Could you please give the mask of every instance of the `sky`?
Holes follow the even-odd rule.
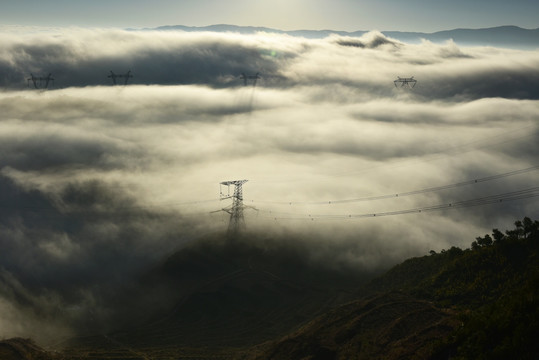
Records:
[[[261,26],[286,30],[308,29],[313,30],[326,29],[348,31],[367,30],[432,32],[457,28],[481,28],[505,25],[513,25],[531,29],[539,27],[537,16],[539,12],[539,3],[534,0],[503,1],[499,0],[454,1],[436,0],[411,0],[407,1],[389,0],[230,0],[226,1],[212,0],[102,0],[89,1],[78,0],[3,0],[0,16],[0,25],[107,27],[134,28],[155,27],[165,25],[205,26],[216,24],[228,24],[248,26]]]
[[[332,36],[318,40],[275,34],[253,34],[126,31],[118,28],[171,24],[206,25],[219,22],[288,28],[386,29],[430,31],[463,26],[477,27],[506,24],[534,27],[528,17],[534,2],[511,2],[521,12],[512,22],[503,2],[491,2],[472,25],[446,5],[430,9],[455,15],[437,17],[449,25],[424,15],[419,23],[407,16],[372,17],[382,11],[377,3],[362,2],[365,14],[356,9],[358,2],[344,2],[337,8],[328,8],[328,2],[287,1],[286,22],[282,24],[285,2],[237,2],[227,10],[216,0],[210,13],[197,2],[169,2],[176,12],[138,2],[60,1],[15,1],[2,4],[2,25],[58,27],[52,32],[0,31],[0,309],[0,337],[28,336],[45,342],[57,337],[87,333],[89,328],[110,330],[118,310],[135,311],[122,295],[140,277],[183,246],[209,234],[225,234],[229,218],[223,210],[231,200],[220,200],[221,181],[244,179],[245,223],[250,234],[279,240],[295,238],[315,265],[380,271],[408,258],[457,246],[463,248],[495,228],[506,230],[522,217],[539,218],[537,178],[539,167],[539,51],[459,45],[453,42],[406,44],[373,31],[359,38]],[[127,86],[111,84],[111,71],[118,75],[133,74]],[[398,76],[418,79],[414,89],[394,85]],[[240,79],[241,74],[261,76],[256,83]],[[267,9],[267,20],[246,16],[259,14]],[[471,11],[463,1],[460,15]],[[385,25],[391,19],[399,21],[391,29]],[[504,11],[506,17],[493,17],[494,11]],[[46,75],[54,79],[45,90]],[[345,12],[359,17],[340,17]]]

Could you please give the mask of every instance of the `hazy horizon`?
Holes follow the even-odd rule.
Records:
[[[52,26],[113,27],[127,28],[132,27],[155,27],[163,25],[172,25],[205,26],[213,24],[234,24],[244,26],[260,26],[277,28],[285,30],[311,29],[316,30],[329,29],[349,31],[366,30],[409,31],[432,32],[454,28],[482,28],[510,24],[528,28],[539,28],[536,15],[539,11],[539,5],[536,1],[516,0],[511,2],[490,0],[441,2],[435,2],[424,0],[415,0],[404,2],[392,0],[375,1],[371,0],[358,1],[340,0],[295,0],[291,1],[275,0],[250,1],[242,0],[217,1],[213,0],[188,1],[156,0],[152,2],[140,0],[98,0],[90,2],[66,2],[62,0],[39,1],[35,0],[15,1],[5,3],[0,14],[0,23],[12,25]]]
[[[516,25],[512,23],[502,23],[483,26],[447,27],[441,28],[434,30],[403,30],[387,28],[370,27],[366,28],[360,27],[352,29],[344,29],[338,26],[330,28],[312,28],[302,27],[283,29],[285,28],[258,25],[252,24],[244,24],[240,25],[236,23],[218,22],[214,23],[190,25],[184,23],[170,23],[156,24],[152,26],[137,25],[129,26],[91,26],[69,25],[44,25],[30,24],[26,25],[16,24],[0,24],[0,33],[7,34],[27,34],[46,33],[53,34],[68,31],[92,31],[107,30],[112,31],[116,30],[121,31],[149,31],[160,30],[161,28],[183,26],[194,29],[221,26],[228,26],[242,28],[265,28],[286,33],[291,33],[304,31],[313,32],[321,32],[328,31],[338,33],[371,32],[416,33],[428,34],[457,30],[478,30],[493,29],[507,27],[516,27],[525,30],[534,30],[539,29],[539,24],[528,26]],[[300,34],[294,36],[301,36]]]

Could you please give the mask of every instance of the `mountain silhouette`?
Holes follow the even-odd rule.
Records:
[[[456,29],[440,31],[431,33],[417,32],[387,31],[381,31],[384,35],[403,42],[410,43],[418,43],[424,40],[439,43],[445,42],[451,40],[460,45],[491,46],[514,48],[520,48],[535,49],[539,47],[539,28],[535,29],[526,29],[515,26],[508,25],[488,28],[474,29]],[[176,25],[163,26],[145,30],[174,31],[197,32],[205,31],[214,32],[227,32],[244,34],[269,33],[284,34],[314,39],[324,38],[331,35],[335,35],[353,37],[360,37],[369,31],[361,30],[352,32],[331,30],[300,30],[286,31],[263,27],[241,26],[220,24],[200,27]]]

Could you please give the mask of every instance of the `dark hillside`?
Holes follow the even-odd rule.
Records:
[[[454,313],[449,310],[439,308],[427,301],[421,300],[400,292],[391,292],[362,299],[336,309],[315,320],[299,330],[267,348],[263,355],[253,356],[254,359],[385,359],[423,359],[431,352],[431,339],[446,337],[457,325]]]
[[[492,236],[478,237],[470,249],[464,250],[455,247],[437,254],[407,260],[373,281],[365,288],[371,295],[325,314],[292,334],[272,344],[267,344],[264,351],[252,357],[258,359],[293,359],[297,358],[322,359],[414,359],[505,359],[509,358],[534,359],[539,350],[536,340],[539,335],[539,222],[526,218],[515,223],[515,229],[502,233],[494,228]]]
[[[15,338],[0,341],[0,359],[3,360],[60,360],[61,358],[45,351],[29,339]]]
[[[143,281],[142,288],[149,293],[138,301],[166,298],[159,311],[152,313],[148,322],[110,334],[74,339],[62,354],[64,359],[167,359],[190,358],[253,359],[390,359],[534,359],[539,350],[537,340],[539,335],[539,222],[525,218],[515,223],[515,228],[504,233],[494,229],[492,234],[476,238],[469,249],[454,248],[405,261],[369,283],[365,283],[371,274],[346,268],[332,268],[310,260],[301,241],[282,242],[274,239],[246,238],[225,239],[217,237],[203,239],[180,250],[154,269]],[[51,359],[51,354],[37,351],[33,357],[26,356],[35,350],[31,342],[19,349],[3,341],[0,359]]]
[[[177,346],[212,347],[241,347],[250,346],[282,336],[315,317],[357,297],[357,289],[373,277],[372,272],[363,269],[337,268],[310,259],[306,250],[306,240],[263,238],[259,236],[245,235],[237,238],[225,238],[221,236],[212,236],[195,241],[172,255],[145,277],[141,286],[144,291],[135,301],[139,301],[141,312],[147,312],[147,320],[135,326],[109,334],[105,342],[109,343],[111,339],[134,348],[144,348]],[[70,347],[85,346],[102,346],[103,336],[95,336],[72,343]]]

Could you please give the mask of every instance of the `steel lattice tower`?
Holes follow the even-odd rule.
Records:
[[[397,88],[399,83],[401,88],[406,88],[410,89],[414,88],[417,83],[417,79],[416,81],[413,76],[409,78],[402,78],[398,76],[396,80],[394,80],[394,84]]]
[[[232,204],[222,210],[230,214],[228,229],[227,234],[238,234],[240,231],[245,229],[245,223],[243,213],[245,207],[243,204],[243,192],[242,185],[249,180],[234,180],[232,181],[225,181],[220,183],[220,186],[227,186],[227,193],[225,194],[220,190],[220,199],[223,200],[227,199],[232,198]],[[230,195],[230,186],[233,185],[234,187],[233,195]]]
[[[27,84],[29,88],[30,86],[30,82],[32,82],[35,88],[38,89],[42,88],[47,89],[51,81],[54,82],[54,78],[52,78],[52,74],[50,72],[47,77],[37,77],[30,73],[31,77],[27,79]]]
[[[134,76],[131,74],[131,70],[130,70],[125,74],[116,74],[112,71],[110,71],[111,74],[106,77],[113,79],[112,80],[114,85],[117,85],[117,83],[116,79],[119,79],[124,78],[124,85],[127,85],[129,78],[131,78]]]

